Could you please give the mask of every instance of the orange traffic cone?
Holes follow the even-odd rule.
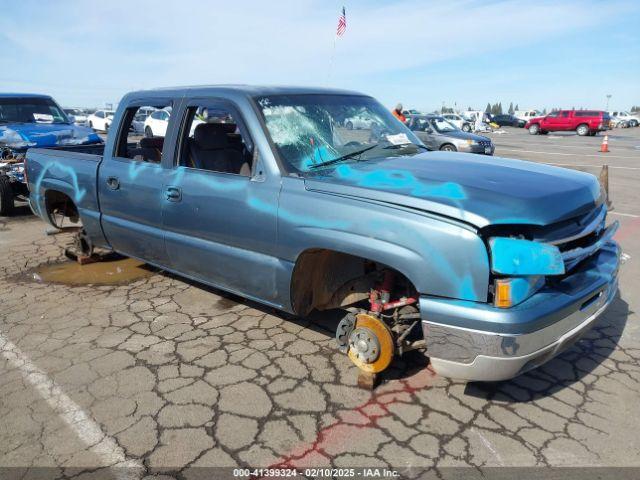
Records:
[[[605,135],[602,142],[600,151],[603,153],[605,153],[609,152],[608,143],[608,135]]]

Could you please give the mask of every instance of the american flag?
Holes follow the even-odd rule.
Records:
[[[343,6],[342,11],[342,12],[339,18],[337,27],[336,34],[338,37],[343,35],[345,33],[346,29],[346,14],[345,9]]]

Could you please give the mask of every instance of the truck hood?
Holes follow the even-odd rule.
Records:
[[[5,146],[18,151],[33,147],[46,147],[98,143],[102,141],[98,135],[91,129],[70,124],[28,123],[13,123],[0,125],[0,146]]]
[[[431,212],[467,222],[480,228],[493,224],[522,224],[543,226],[574,217],[591,210],[602,202],[599,183],[594,175],[532,162],[469,154],[441,152],[427,152],[414,156],[392,157],[338,165],[334,168],[313,174],[305,178],[305,187],[310,190],[355,197]]]

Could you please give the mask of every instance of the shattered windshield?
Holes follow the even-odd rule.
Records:
[[[21,98],[15,97],[13,98],[0,98],[0,122],[5,123],[52,123],[56,124],[65,123],[69,123],[67,116],[51,99],[42,97],[27,97]]]
[[[268,132],[280,155],[287,164],[287,168],[295,172],[309,172],[321,167],[332,165],[340,161],[361,161],[379,157],[417,154],[425,148],[415,136],[385,108],[370,97],[351,95],[304,95],[280,95],[257,97],[256,101],[263,115]]]

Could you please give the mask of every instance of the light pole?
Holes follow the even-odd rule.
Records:
[[[609,101],[612,95],[611,94],[607,94],[606,97],[607,98],[606,107],[605,109],[608,113],[609,105]]]

